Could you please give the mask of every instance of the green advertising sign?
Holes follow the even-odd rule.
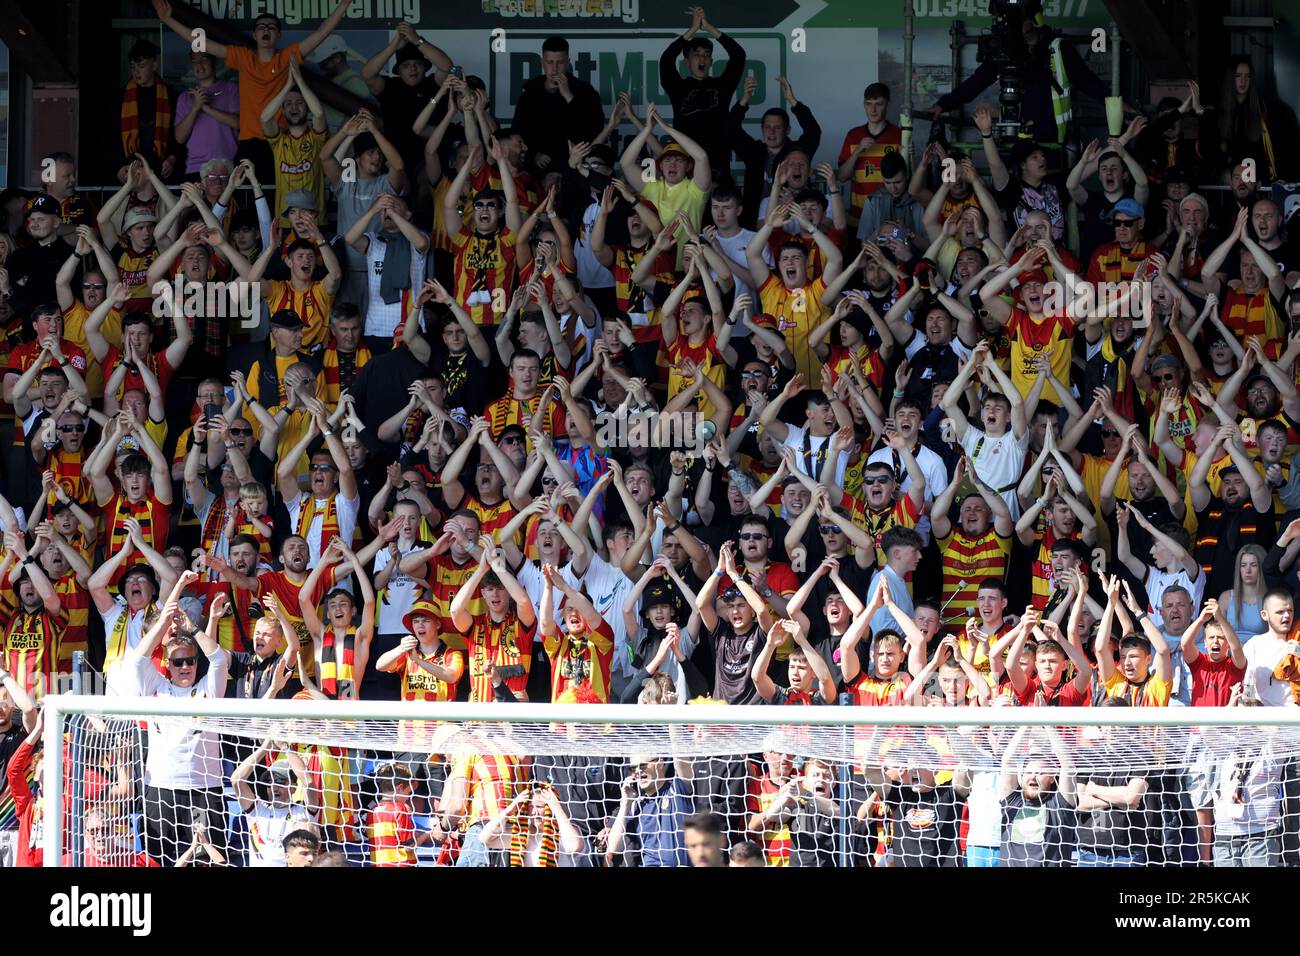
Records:
[[[496,28],[563,31],[580,29],[657,30],[684,30],[690,23],[681,0],[351,0],[344,28],[389,29],[403,19],[424,30],[491,30]],[[710,21],[727,32],[776,28],[902,28],[906,2],[911,2],[917,28],[947,27],[953,20],[963,20],[971,30],[989,26],[989,0],[731,0],[710,0],[706,7]],[[216,19],[247,28],[257,16],[267,13],[278,15],[288,28],[311,28],[331,13],[334,0],[175,0]],[[1065,31],[1107,24],[1109,19],[1103,0],[1043,0],[1044,13],[1051,25]],[[126,0],[122,5],[123,16],[138,15],[137,5]]]

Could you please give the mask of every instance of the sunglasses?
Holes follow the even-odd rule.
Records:
[[[1113,225],[1117,228],[1136,228],[1136,220],[1128,219],[1119,219],[1117,218],[1113,220]]]
[[[235,436],[247,437],[253,435],[252,429],[230,429],[230,435]]]
[[[761,377],[767,374],[767,372],[760,370],[747,370],[740,373],[740,378],[754,378]]]
[[[517,435],[512,435],[506,437],[501,440],[501,444],[518,444],[523,443],[524,439]]]
[[[836,524],[819,525],[821,534],[838,534],[842,533],[842,529],[840,525]]]
[[[81,424],[64,424],[58,426],[58,431],[62,433],[83,433],[87,428]]]
[[[106,290],[106,283],[83,282],[83,289],[88,290]]]
[[[876,476],[864,476],[861,483],[865,486],[880,484],[887,484],[894,481],[893,476],[883,475]]]
[[[171,665],[179,668],[195,666],[197,662],[197,656],[189,656],[191,657],[177,658],[172,658],[168,661]]]
[[[331,471],[335,470],[335,466],[333,464],[313,463],[310,466],[310,470],[314,472],[319,471],[323,472],[326,471]]]
[[[210,174],[204,177],[207,181],[222,182],[228,182],[230,178],[230,175],[214,174]]]
[[[480,209],[497,209],[498,207],[496,203],[491,201],[477,201],[473,203],[473,208],[477,210]]]
[[[1177,382],[1177,374],[1172,372],[1154,376],[1156,381],[1171,382]]]
[[[541,482],[543,485],[554,484],[558,484],[557,478],[547,475],[542,478]]]
[[[738,536],[739,540],[744,541],[754,541],[763,540],[769,537],[764,533],[740,533]]]

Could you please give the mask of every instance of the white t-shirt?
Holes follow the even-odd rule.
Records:
[[[1197,608],[1201,607],[1206,578],[1203,573],[1198,573],[1197,580],[1193,583],[1184,568],[1180,566],[1175,572],[1163,571],[1149,564],[1144,584],[1148,598],[1148,615],[1158,628],[1163,628],[1164,624],[1160,606],[1164,592],[1171,587],[1178,586],[1187,590],[1191,597],[1192,607]]]
[[[727,238],[718,233],[717,239],[728,259],[748,271],[748,264],[746,250],[755,235],[754,231],[742,228],[734,235]],[[736,277],[735,282],[735,295],[749,294],[753,300],[755,316],[762,309],[754,288]],[[775,264],[769,247],[765,246],[762,255],[763,260],[771,269]],[[717,274],[710,271],[716,280]]]
[[[145,784],[162,789],[208,789],[222,786],[223,779],[220,737],[214,732],[194,730],[182,720],[170,718],[153,718],[148,723],[148,752],[145,770]],[[230,657],[220,646],[208,657],[208,671],[204,678],[191,687],[181,688],[159,673],[150,658],[132,654],[128,656],[124,672],[132,677],[133,688],[140,697],[219,698],[224,695]]]
[[[789,425],[787,435],[781,445],[794,449],[796,463],[800,471],[819,482],[824,456],[832,453],[828,445],[832,436],[818,437],[798,426]],[[834,472],[834,482],[842,488],[847,467],[847,453],[840,451]]]
[[[1294,706],[1290,682],[1273,678],[1273,673],[1279,663],[1290,653],[1291,647],[1289,643],[1267,632],[1255,637],[1244,645],[1244,653],[1247,660],[1247,666],[1243,684],[1245,689],[1252,689],[1263,704],[1270,706]]]
[[[600,203],[594,200],[584,211],[579,235],[574,247],[578,278],[584,288],[611,288],[616,284],[612,272],[600,263],[590,248],[590,236],[599,213]]]
[[[1013,518],[1019,515],[1020,507],[1015,488],[1023,473],[1026,454],[1029,442],[1029,431],[1019,438],[1015,436],[1014,429],[1009,429],[1003,436],[993,437],[974,425],[968,425],[960,443],[969,456],[979,478],[1001,495],[1011,511]]]
[[[303,807],[299,805],[276,807],[259,800],[245,815],[248,828],[249,867],[283,867],[287,864],[282,841],[288,834],[299,829],[315,830],[314,822]]]
[[[413,302],[423,283],[426,266],[426,255],[419,252],[412,246],[410,252],[410,286],[406,295],[399,295],[397,301],[387,304],[381,296],[382,275],[388,242],[380,233],[368,230],[365,234],[369,241],[366,257],[366,269],[368,288],[368,296],[364,324],[364,335],[390,338],[406,317],[403,310],[404,301],[408,299]]]
[[[127,612],[126,636],[124,652],[129,652],[139,644],[144,634],[144,622],[147,612],[152,605],[138,611],[129,611],[126,600],[118,595],[114,600],[114,605],[108,612],[101,614],[106,641],[111,641],[115,626],[122,614]],[[121,664],[125,662],[125,658],[105,667],[105,676],[108,680],[106,692],[110,695],[120,694],[129,696],[132,692],[129,681],[119,683],[113,679]]]
[[[1000,772],[987,770],[971,773],[971,790],[968,798],[969,820],[968,845],[997,848],[1001,846],[1002,814],[997,789]]]
[[[340,490],[334,496],[336,506],[339,535],[346,544],[352,542],[360,507],[360,495],[348,500]],[[313,519],[305,535],[309,548],[309,567],[313,567],[320,561],[322,527],[330,499],[316,499]],[[297,499],[286,503],[291,528],[297,529],[300,514],[311,492],[302,492]]]
[[[377,633],[386,635],[407,634],[403,619],[410,611],[422,588],[421,582],[395,567],[381,593],[377,623]],[[391,552],[383,547],[376,555],[374,563],[374,575],[378,576],[392,561]],[[399,540],[399,554],[403,556],[419,548],[418,542],[414,541],[403,549]]]
[[[582,588],[585,582],[585,590],[594,607],[610,625],[615,637],[612,671],[620,674],[626,678],[631,678],[635,672],[631,667],[627,633],[622,609],[627,596],[634,584],[620,569],[593,553],[584,576],[580,578],[574,574],[572,561],[560,569],[560,573],[569,584],[576,588]]]

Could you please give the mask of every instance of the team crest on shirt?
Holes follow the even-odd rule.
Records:
[[[916,807],[908,810],[905,816],[906,821],[910,827],[917,830],[927,829],[937,824],[937,815],[935,809]]]

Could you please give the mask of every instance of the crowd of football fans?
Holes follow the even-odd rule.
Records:
[[[567,41],[551,37],[511,116],[425,32],[402,22],[358,74],[337,35],[345,3],[314,31],[286,46],[275,15],[255,20],[252,48],[207,41],[178,90],[163,82],[156,45],[136,42],[122,99],[120,189],[97,203],[76,191],[77,156],[54,152],[41,191],[5,190],[0,241],[5,413],[14,418],[0,501],[7,855],[20,866],[42,862],[41,697],[56,690],[148,696],[420,701],[887,706],[1293,706],[1300,697],[1300,647],[1293,640],[1300,506],[1300,224],[1276,183],[1294,170],[1286,108],[1262,95],[1249,59],[1232,64],[1208,110],[1198,88],[1126,113],[1117,136],[1070,120],[1070,105],[1108,93],[1081,56],[1037,15],[1023,23],[1029,69],[1019,137],[1004,139],[989,105],[967,114],[979,146],[958,148],[961,114],[997,77],[982,71],[918,113],[910,158],[897,125],[897,91],[877,82],[864,89],[865,122],[824,144],[813,92],[778,78],[781,107],[747,119],[758,86],[742,45],[692,7],[689,27],[662,52],[659,83],[671,108],[618,100],[607,113],[592,85],[570,74]],[[70,723],[65,861],[79,865],[687,865],[1260,865],[1296,859],[1300,773],[1266,734],[1248,747],[1207,732],[1178,754],[1071,731],[860,732],[854,762],[805,757],[777,733],[749,758],[594,757],[575,727],[573,755],[529,755],[499,730],[453,758],[413,731],[403,754],[234,737],[158,723],[76,718]],[[167,0],[153,0],[160,21],[188,41],[191,28]],[[365,106],[340,112],[340,90]]]

